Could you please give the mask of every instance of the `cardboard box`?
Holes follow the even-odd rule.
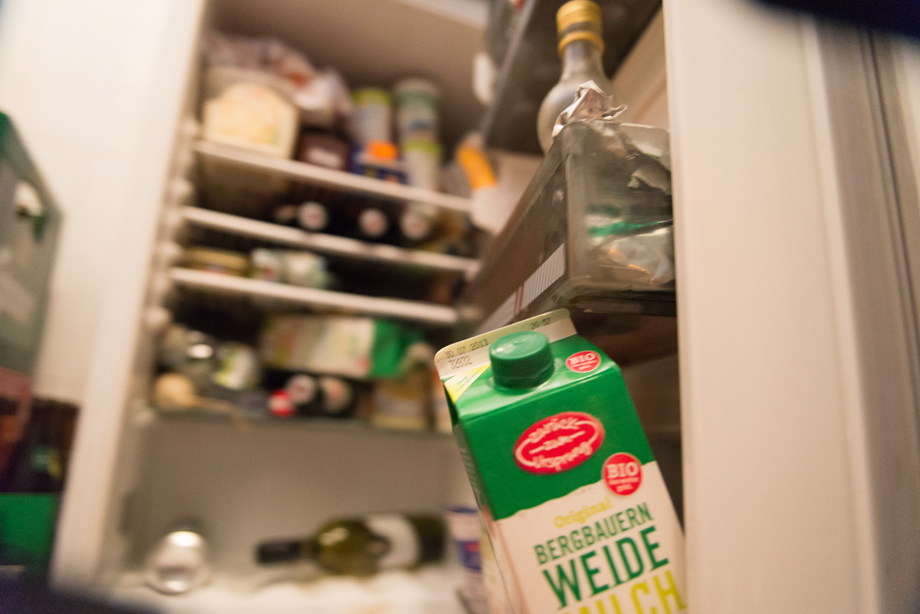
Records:
[[[592,344],[577,335],[566,310],[558,310],[445,347],[436,355],[436,365],[449,398],[454,430],[515,614],[666,614],[686,610],[683,535],[671,501],[617,365]]]

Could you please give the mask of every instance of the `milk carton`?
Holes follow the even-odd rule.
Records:
[[[448,396],[455,433],[515,614],[671,614],[687,610],[683,536],[672,504],[617,365],[592,344],[577,335],[566,310],[558,310],[445,347],[436,355],[436,365]]]

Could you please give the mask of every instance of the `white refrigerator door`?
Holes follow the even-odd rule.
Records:
[[[65,0],[7,0],[3,1],[0,79],[3,106],[19,121],[59,201],[65,204],[65,221],[53,285],[52,312],[43,347],[44,386],[38,392],[73,399],[81,404],[79,426],[58,525],[52,574],[55,582],[81,586],[95,579],[102,559],[119,557],[125,544],[117,530],[120,494],[115,482],[132,458],[131,429],[123,428],[126,397],[138,380],[134,372],[141,312],[160,207],[204,0],[92,0],[76,3]]]
[[[810,18],[744,0],[664,0],[676,218],[688,578],[690,611],[707,614],[915,612],[920,584],[920,460],[917,432],[917,336],[897,207],[918,205],[895,200],[872,47],[866,35],[817,24]]]

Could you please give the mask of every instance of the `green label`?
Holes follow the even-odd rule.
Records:
[[[623,614],[684,611],[687,607],[683,565],[683,536],[667,491],[618,367],[596,347],[576,334],[564,309],[454,344],[437,353],[436,363],[451,404],[455,435],[514,608],[534,614]],[[552,375],[537,387],[518,389],[495,387],[488,348],[506,335],[528,330],[546,332],[553,361]]]

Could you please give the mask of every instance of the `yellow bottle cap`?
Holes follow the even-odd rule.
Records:
[[[587,40],[594,43],[603,52],[604,44],[601,35],[601,11],[599,5],[591,0],[571,0],[558,9],[556,17],[559,40],[558,51],[561,56],[564,46],[576,40]]]
[[[561,33],[570,26],[580,23],[590,22],[601,24],[601,13],[599,5],[591,0],[572,0],[561,6],[557,13],[557,31]]]

